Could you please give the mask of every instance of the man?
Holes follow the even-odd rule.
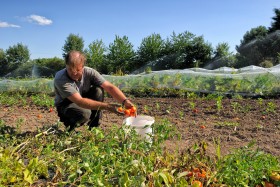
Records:
[[[117,107],[120,105],[105,103],[104,100],[104,90],[110,95],[117,101],[122,104],[125,108],[130,108],[134,106],[133,104],[125,95],[120,89],[102,77],[99,72],[91,68],[85,66],[86,59],[85,55],[81,52],[77,51],[72,51],[67,54],[65,58],[66,68],[63,69],[57,72],[54,79],[55,97],[55,105],[61,122],[64,122],[65,126],[71,131],[79,124],[87,123],[90,128],[95,127],[100,125],[99,119],[101,118],[101,110],[107,110],[118,114]]]

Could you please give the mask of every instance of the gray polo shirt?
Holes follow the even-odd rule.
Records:
[[[55,106],[57,106],[66,98],[72,95],[77,92],[81,94],[88,92],[90,88],[92,85],[96,86],[100,86],[105,80],[105,79],[100,73],[93,69],[89,67],[84,67],[83,74],[81,81],[75,81],[70,78],[67,73],[66,68],[63,69],[57,72],[54,79],[55,102]]]

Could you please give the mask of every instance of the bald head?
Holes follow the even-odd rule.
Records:
[[[65,60],[66,65],[68,65],[70,67],[74,67],[78,65],[81,65],[82,63],[83,67],[86,61],[86,58],[84,54],[82,52],[78,51],[74,51],[76,50],[72,51],[71,51],[66,55]]]

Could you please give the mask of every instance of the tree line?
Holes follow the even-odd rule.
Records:
[[[85,47],[83,37],[72,33],[66,38],[65,43],[62,47],[62,56],[64,57],[70,50],[78,50],[84,52],[87,57],[87,65],[96,69],[103,74],[117,74],[130,73],[134,72],[140,68],[146,67],[152,70],[173,69],[181,69],[197,67],[212,69],[224,66],[236,68],[244,67],[250,65],[255,65],[265,67],[270,67],[280,63],[280,9],[274,9],[275,16],[272,18],[271,27],[260,26],[253,28],[245,33],[239,45],[236,46],[236,53],[231,52],[228,43],[224,42],[218,44],[214,49],[210,43],[205,41],[203,36],[198,36],[188,31],[177,34],[174,32],[164,40],[160,34],[154,33],[142,39],[139,47],[135,51],[133,45],[129,40],[127,36],[120,36],[116,35],[113,42],[106,46],[102,40],[95,40]],[[4,76],[11,72],[18,70],[23,72],[35,64],[46,67],[54,72],[64,68],[64,60],[58,57],[50,58],[46,58],[30,60],[30,53],[28,47],[21,43],[10,47],[6,50],[0,49],[0,76]]]

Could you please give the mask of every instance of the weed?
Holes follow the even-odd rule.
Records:
[[[32,95],[31,98],[33,103],[38,106],[53,107],[54,105],[54,98],[50,96],[47,94],[46,94],[42,93],[44,94],[40,94]]]
[[[276,111],[276,104],[272,102],[268,102],[267,105],[268,105],[266,109],[266,112],[268,113],[272,112],[270,113],[275,113]]]
[[[216,104],[218,113],[220,113],[221,109],[222,111],[223,106],[222,105],[222,101],[223,97],[222,96],[218,96],[216,99]]]
[[[264,176],[269,176],[272,170],[279,168],[279,163],[277,158],[260,150],[253,150],[253,144],[249,144],[249,145],[239,149],[237,149],[232,153],[226,156],[220,160],[217,166],[217,172],[216,177],[220,184],[227,184],[227,186],[255,186],[262,183],[264,179],[265,181],[270,179]]]

